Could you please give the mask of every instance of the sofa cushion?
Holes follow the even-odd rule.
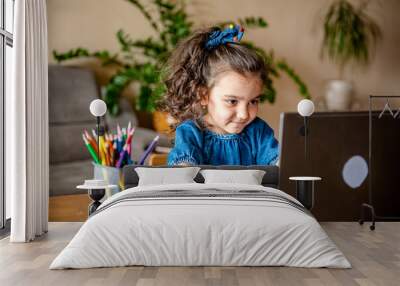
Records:
[[[49,84],[49,124],[58,123],[66,123],[83,122],[87,121],[92,122],[96,122],[89,110],[89,106],[91,101],[99,97],[99,90],[96,83],[95,77],[92,71],[81,68],[68,67],[57,65],[50,65],[48,70],[49,76],[48,80]]]
[[[80,123],[75,124],[63,125],[53,125],[55,124],[49,126],[49,139],[50,150],[49,157],[51,164],[55,163],[59,163],[68,162],[79,160],[86,160],[91,159],[90,154],[85,145],[82,138],[82,132],[86,129],[91,134],[91,129],[97,125],[88,123],[84,124]]]
[[[56,164],[52,164],[49,170],[49,186],[50,196],[65,195],[86,193],[86,190],[82,190],[76,189],[76,186],[82,184],[86,178],[87,179],[93,178],[93,166],[91,160],[84,161],[78,161],[66,163]]]

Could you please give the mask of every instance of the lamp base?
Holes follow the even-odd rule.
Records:
[[[100,200],[104,197],[105,193],[105,189],[89,189],[88,191],[89,197],[94,201],[89,205],[88,210],[88,214],[89,216],[97,210],[97,209],[101,204]]]
[[[296,199],[303,204],[303,205],[306,209],[311,210],[314,206],[314,199],[315,181],[318,181],[322,179],[319,177],[301,176],[299,177],[291,177],[288,179],[295,181],[296,181]]]
[[[313,209],[314,203],[314,181],[296,181],[296,198],[309,210]]]

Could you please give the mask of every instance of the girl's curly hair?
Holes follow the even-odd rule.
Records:
[[[167,63],[165,74],[165,82],[167,90],[163,99],[160,103],[160,109],[169,113],[177,121],[172,127],[174,130],[178,124],[188,119],[198,119],[204,115],[200,103],[202,97],[203,91],[212,88],[215,83],[216,77],[221,73],[231,70],[244,75],[251,73],[258,74],[263,82],[265,82],[267,69],[264,59],[253,50],[243,45],[237,44],[226,44],[220,45],[210,50],[205,47],[207,41],[210,34],[218,28],[214,27],[197,31],[193,35],[181,42],[173,52]]]

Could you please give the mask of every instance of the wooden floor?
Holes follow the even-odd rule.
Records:
[[[391,222],[377,223],[377,229],[373,232],[369,230],[368,225],[360,226],[355,222],[322,223],[322,225],[332,239],[344,253],[352,264],[353,268],[348,270],[338,269],[314,269],[279,267],[132,267],[77,270],[48,270],[49,265],[58,253],[64,248],[83,223],[60,223],[50,223],[49,233],[31,243],[23,244],[10,244],[8,238],[0,240],[0,285],[4,286],[13,285],[66,285],[70,286],[79,285],[165,285],[169,286],[188,285],[286,285],[400,285],[400,223]]]

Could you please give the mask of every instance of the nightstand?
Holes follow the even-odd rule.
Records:
[[[319,177],[297,176],[299,177],[289,177],[289,180],[296,181],[296,199],[302,203],[308,210],[312,209],[314,205],[314,196],[315,182],[323,179]]]

